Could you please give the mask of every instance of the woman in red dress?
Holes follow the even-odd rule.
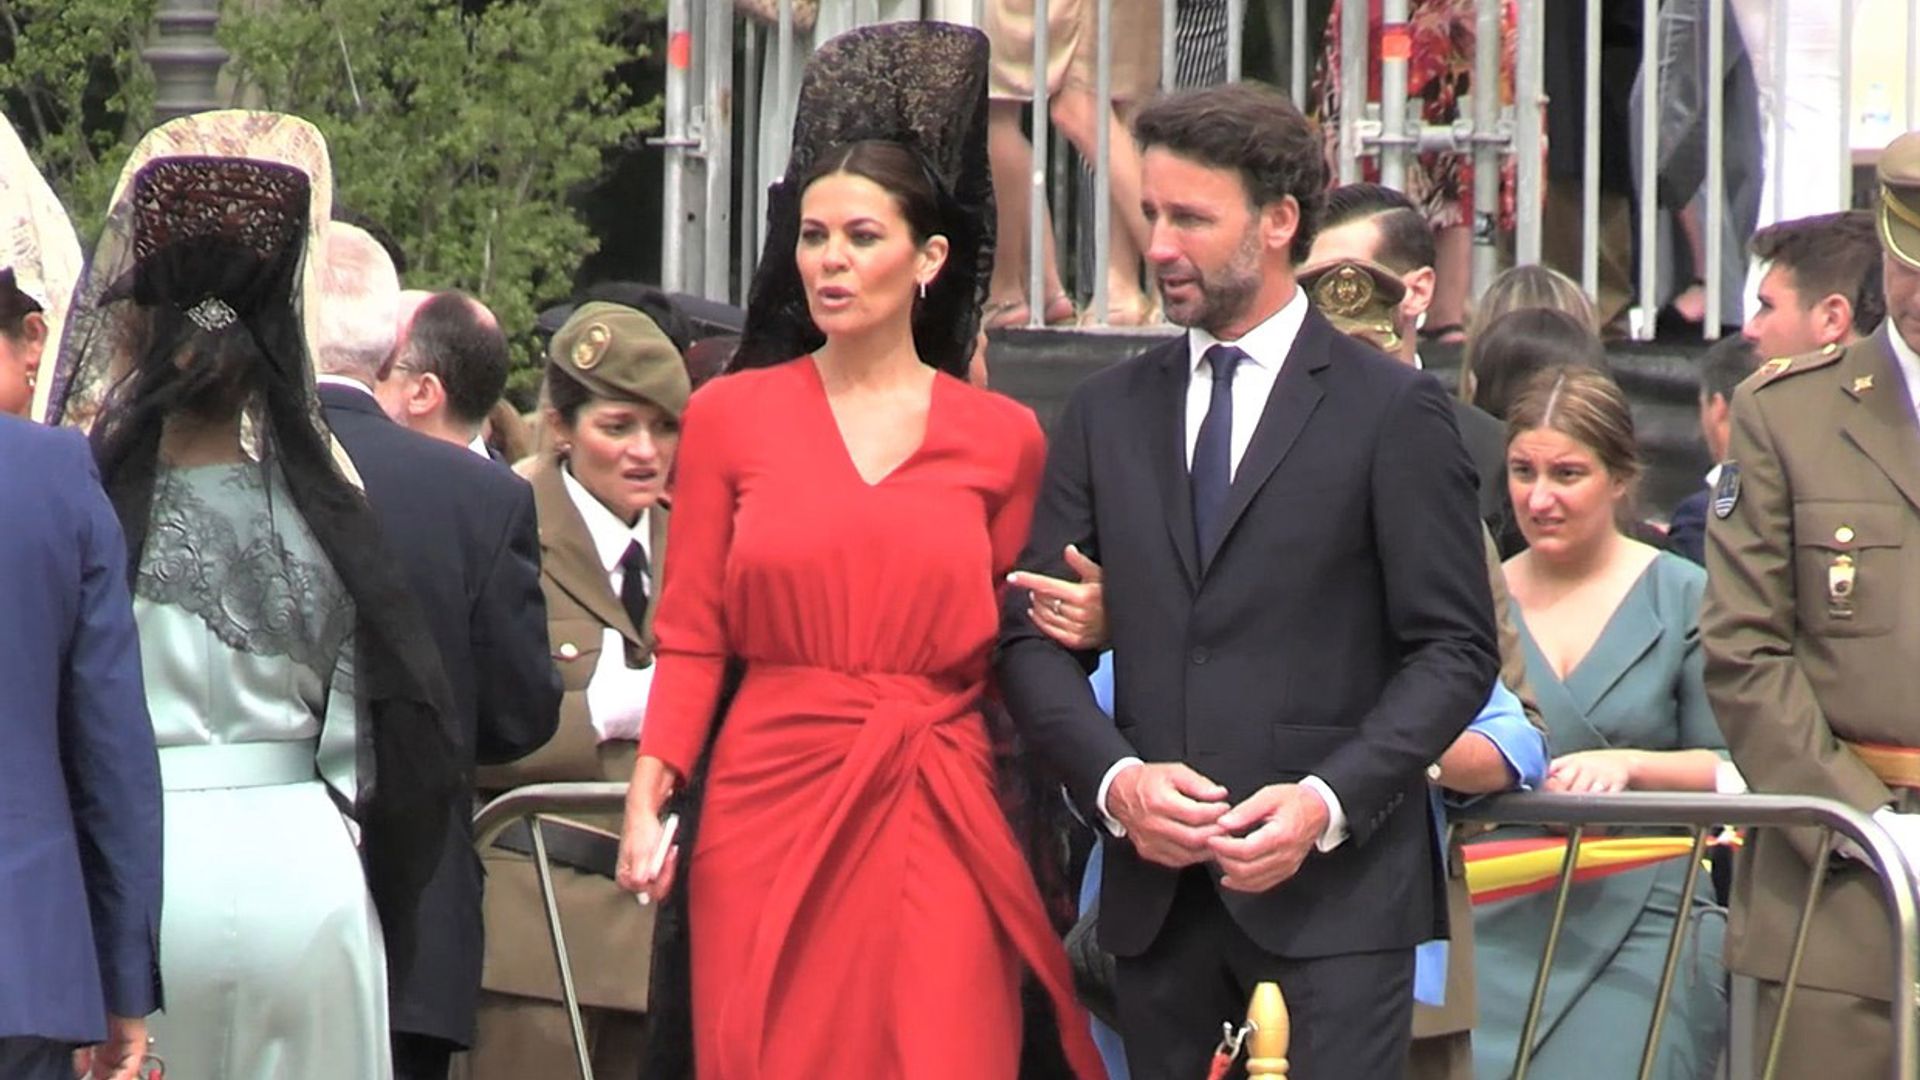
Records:
[[[714,746],[689,873],[696,1063],[702,1080],[813,1077],[997,1080],[1018,1075],[1021,969],[1032,968],[1056,1002],[1068,1058],[1081,1078],[1104,1075],[1072,993],[1066,959],[994,794],[990,739],[980,712],[997,620],[997,587],[1025,540],[1045,452],[1040,428],[1025,407],[962,382],[991,254],[992,211],[983,142],[986,42],[976,33],[938,23],[855,30],[817,52],[803,83],[793,161],[771,198],[768,250],[754,287],[736,372],[704,387],[685,411],[663,595],[656,620],[658,665],[627,808],[619,880],[652,899],[672,888],[677,850],[657,878],[647,872],[661,838],[661,809],[701,756],[729,661],[745,669]]]

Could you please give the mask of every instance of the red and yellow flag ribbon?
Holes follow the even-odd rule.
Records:
[[[1473,904],[1482,904],[1545,891],[1556,885],[1565,857],[1566,837],[1532,837],[1516,839],[1492,839],[1469,842],[1464,846],[1467,880]],[[1694,846],[1691,838],[1684,836],[1585,837],[1576,856],[1574,880],[1585,881],[1626,872],[1688,855]],[[1710,841],[1708,846],[1733,846],[1739,843],[1737,835],[1730,833]]]

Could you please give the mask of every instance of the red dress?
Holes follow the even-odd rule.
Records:
[[[805,359],[718,379],[697,393],[685,413],[657,634],[656,671],[641,748],[687,775],[703,746],[727,656],[743,657],[747,671],[717,738],[689,874],[695,1051],[702,1080],[812,1078],[1010,1080],[1019,1072],[1021,965],[1033,969],[1054,998],[1069,1059],[1082,1079],[1104,1075],[1037,890],[994,795],[989,735],[980,711],[997,624],[997,588],[1026,538],[1045,450],[1034,416],[1012,400],[936,375],[922,446],[878,484],[866,484],[847,453],[814,362]]]

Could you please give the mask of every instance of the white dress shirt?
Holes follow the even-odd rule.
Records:
[[[1282,368],[1304,322],[1308,307],[1304,292],[1296,288],[1290,301],[1234,342],[1224,342],[1200,328],[1188,329],[1188,342],[1191,370],[1186,399],[1185,450],[1189,470],[1200,428],[1211,405],[1213,371],[1204,357],[1214,344],[1233,344],[1247,355],[1238,366],[1233,380],[1232,417],[1229,448],[1231,476],[1235,476]],[[1317,776],[1306,776],[1300,783],[1319,795],[1329,810],[1328,825],[1315,845],[1321,852],[1331,851],[1346,839],[1348,831],[1342,804],[1330,787]],[[1121,757],[1105,772],[1096,794],[1096,805],[1114,836],[1125,836],[1125,830],[1107,810],[1107,794],[1116,776],[1128,766],[1143,763],[1139,757]]]
[[[626,667],[619,633],[609,628],[603,635],[601,660],[586,688],[589,717],[600,739],[637,739],[644,716],[654,670],[652,666],[636,669]],[[643,511],[630,528],[572,476],[569,468],[560,468],[564,487],[586,526],[594,551],[606,572],[613,594],[620,595],[626,574],[620,564],[631,543],[638,542],[651,566],[652,556],[649,543],[650,511]]]
[[[482,458],[492,462],[492,456],[483,436],[477,434],[466,446],[467,450]]]

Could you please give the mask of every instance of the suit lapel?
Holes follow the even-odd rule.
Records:
[[[1916,424],[1902,370],[1884,336],[1892,331],[1884,324],[1874,336],[1849,348],[1841,361],[1843,389],[1858,406],[1843,420],[1843,433],[1890,478],[1911,504],[1920,508],[1920,430]],[[1870,379],[1880,379],[1881,386],[1872,386]]]
[[[1155,464],[1164,510],[1162,516],[1191,590],[1197,586],[1200,576],[1186,447],[1186,406],[1190,368],[1190,348],[1185,333],[1165,345],[1156,360],[1154,375],[1147,382],[1151,391],[1145,395],[1140,422],[1149,439],[1149,456]]]
[[[605,625],[619,630],[634,647],[642,643],[618,597],[612,591],[610,580],[593,547],[588,529],[566,488],[557,463],[547,462],[539,466],[529,478],[535,494],[544,572],[573,599]]]
[[[1224,545],[1251,502],[1292,447],[1324,394],[1315,373],[1329,364],[1326,335],[1334,332],[1321,316],[1310,308],[1273,387],[1229,489],[1219,544]],[[1208,552],[1204,561],[1211,564],[1213,553]]]

